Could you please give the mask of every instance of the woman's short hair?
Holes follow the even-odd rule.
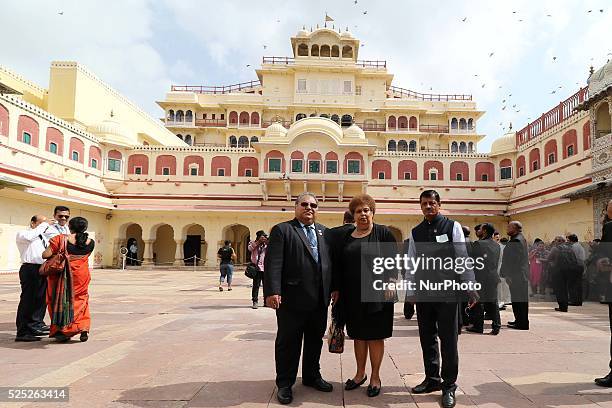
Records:
[[[357,208],[361,206],[365,206],[369,207],[373,214],[375,212],[376,204],[374,199],[370,195],[366,194],[361,194],[353,197],[349,204],[349,211],[354,215]]]

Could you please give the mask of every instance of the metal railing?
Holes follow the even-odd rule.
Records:
[[[204,127],[226,127],[228,123],[224,120],[214,119],[195,119],[195,126]]]
[[[561,103],[542,115],[534,121],[528,124],[516,133],[516,145],[517,147],[530,141],[544,132],[571,117],[577,113],[575,109],[578,105],[588,99],[588,87],[584,87]]]
[[[449,133],[449,127],[446,125],[431,125],[423,124],[419,126],[419,132],[436,133]]]
[[[407,89],[395,86],[391,86],[387,89],[393,93],[393,98],[406,99],[412,99],[428,101],[472,101],[472,95],[466,94],[437,94],[421,93]]]
[[[354,123],[358,126],[363,130],[366,131],[384,131],[387,129],[386,128],[385,124],[369,123]]]
[[[294,65],[297,60],[293,57],[269,56],[262,57],[262,64],[285,65]],[[386,69],[386,60],[356,60],[355,65],[359,67],[381,69]],[[329,58],[330,60],[339,59],[339,57],[320,57],[318,58],[325,59]]]
[[[248,93],[250,92],[254,93],[256,88],[261,86],[261,82],[257,80],[230,85],[220,86],[185,85],[171,85],[171,91],[182,92],[191,92],[203,94],[226,94],[236,92]]]

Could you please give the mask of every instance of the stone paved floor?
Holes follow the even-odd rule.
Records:
[[[70,386],[71,401],[63,406],[86,407],[255,407],[278,406],[275,398],[273,349],[275,322],[273,311],[263,308],[251,310],[246,279],[237,272],[235,290],[219,292],[216,287],[216,273],[201,271],[128,271],[96,270],[91,287],[92,328],[90,341],[57,344],[47,338],[38,343],[14,343],[14,322],[19,293],[17,275],[0,275],[0,386]],[[458,406],[507,407],[612,407],[612,389],[601,389],[592,384],[592,378],[607,372],[610,335],[606,307],[598,304],[587,304],[566,314],[554,313],[552,303],[532,303],[530,309],[532,330],[528,332],[504,330],[498,337],[464,334],[460,338],[460,369]],[[334,392],[325,394],[295,385],[293,406],[408,407],[437,407],[440,393],[419,397],[409,393],[409,388],[422,380],[423,372],[416,322],[405,320],[397,304],[394,337],[387,341],[382,373],[383,395],[373,399],[367,398],[364,388],[345,393],[341,384],[354,375],[355,367],[350,340],[344,355],[333,355],[324,351],[321,360],[323,376],[334,384]],[[39,403],[26,406],[53,407],[61,404]],[[501,315],[504,323],[512,316],[509,309]],[[6,403],[8,407],[22,406],[17,403]]]

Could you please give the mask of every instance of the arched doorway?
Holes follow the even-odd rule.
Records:
[[[127,265],[135,266],[139,266],[141,264],[144,254],[145,246],[144,242],[142,238],[142,227],[137,224],[131,224],[127,227],[125,236],[126,238],[126,247],[130,250],[133,243],[135,244],[137,249],[136,258],[138,260],[131,259],[127,259]],[[128,254],[128,258],[135,258],[129,252]]]
[[[194,265],[194,261],[196,265],[204,264],[202,259],[206,253],[207,245],[205,239],[205,231],[204,227],[198,224],[192,224],[184,228],[182,236],[184,238],[183,251],[184,253],[185,265]]]
[[[250,238],[250,231],[246,226],[239,224],[234,224],[224,228],[223,233],[223,241],[229,240],[236,253],[236,264],[244,264],[249,262],[248,255],[248,245]],[[220,245],[224,245],[222,241]]]
[[[174,237],[174,231],[171,225],[166,224],[162,224],[155,230],[155,240],[153,244],[153,260],[156,265],[161,265],[170,266],[175,262],[176,244]]]

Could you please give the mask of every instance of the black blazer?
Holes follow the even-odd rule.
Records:
[[[328,245],[325,238],[325,226],[315,223],[315,231],[318,243],[319,263],[316,262],[306,236],[297,219],[275,225],[271,231],[265,261],[264,296],[278,295],[282,296],[281,304],[299,310],[311,310],[317,307],[321,301],[321,285],[324,305],[329,305],[332,280],[332,271]]]
[[[472,257],[475,259],[481,257],[485,267],[481,269],[476,266],[474,267],[475,277],[477,282],[481,283],[482,288],[479,294],[481,298],[481,302],[492,302],[497,300],[496,292],[498,284],[500,280],[498,273],[498,268],[500,253],[500,247],[497,242],[490,238],[486,238],[473,242],[472,247],[473,252]]]
[[[503,252],[502,263],[500,273],[501,276],[510,278],[513,284],[520,282],[528,282],[529,278],[529,266],[528,253],[526,241],[522,233],[518,233],[515,237],[511,238],[505,247]]]

